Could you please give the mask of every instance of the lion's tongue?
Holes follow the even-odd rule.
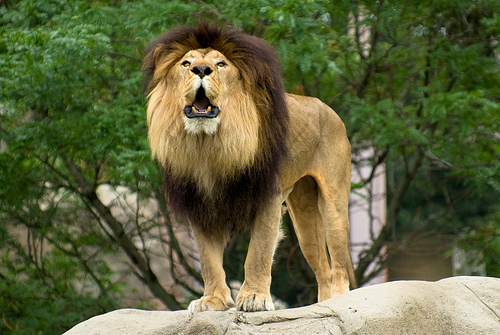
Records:
[[[197,100],[193,103],[194,107],[199,111],[197,112],[206,112],[206,108],[209,106],[209,102],[208,98],[204,97],[202,99],[198,100]]]
[[[196,95],[195,100],[193,103],[194,107],[196,108],[198,112],[205,113],[206,113],[206,108],[210,105],[210,101],[208,99],[205,94],[205,91],[203,87],[200,87]]]

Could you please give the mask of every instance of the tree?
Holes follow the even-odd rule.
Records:
[[[387,223],[361,259],[356,271],[361,283],[366,277],[367,266],[376,259],[384,246],[389,246],[382,260],[399,250],[393,246],[411,232],[440,229],[449,233],[458,233],[468,224],[467,217],[478,216],[477,213],[460,213],[453,208],[466,205],[472,198],[487,192],[498,193],[498,120],[500,116],[498,82],[498,52],[499,22],[492,2],[471,3],[467,1],[452,3],[421,3],[390,4],[383,2],[365,4],[352,12],[355,16],[355,39],[335,47],[339,55],[335,60],[342,72],[340,84],[344,93],[338,97],[342,109],[346,109],[351,126],[351,141],[356,146],[371,145],[375,151],[371,164],[375,165],[385,162],[389,171]],[[408,214],[410,190],[423,198],[418,207]],[[450,188],[458,182],[467,185],[466,195]],[[498,210],[498,206],[492,206],[478,215],[484,218]],[[370,38],[363,43],[361,29],[368,29]],[[437,196],[446,199],[440,204],[436,200]],[[357,51],[353,53],[348,52],[353,46]]]
[[[172,230],[167,230],[163,222],[168,219],[164,203],[159,173],[148,153],[140,68],[145,45],[161,31],[151,26],[165,27],[174,24],[174,18],[158,17],[152,21],[147,16],[152,12],[160,12],[155,1],[117,5],[98,2],[54,0],[42,3],[35,1],[11,2],[1,8],[1,85],[2,119],[0,129],[4,148],[0,158],[1,173],[0,212],[2,226],[0,305],[4,315],[4,327],[15,329],[19,333],[60,333],[75,323],[95,314],[126,305],[120,298],[128,287],[123,286],[121,276],[131,272],[150,290],[151,294],[171,309],[182,308],[171,289],[162,284],[151,264],[152,255],[147,240],[152,239],[171,242],[166,257],[180,250]],[[177,14],[176,20],[195,9],[180,2],[172,2],[161,8]],[[118,273],[111,265],[110,256],[126,259],[126,266]],[[114,203],[106,203],[101,193],[104,186],[116,194]],[[157,207],[147,216],[144,209],[151,198],[157,199]],[[131,195],[135,196],[135,205],[127,200]],[[133,32],[137,26],[144,27],[138,34]],[[199,274],[187,266],[197,279]]]
[[[283,73],[287,91],[317,96],[334,108],[346,123],[353,148],[354,166],[386,164],[388,175],[388,222],[365,251],[356,270],[359,282],[363,283],[385,266],[385,261],[403,247],[402,242],[430,229],[463,236],[463,242],[484,252],[488,273],[498,277],[499,229],[497,196],[500,191],[499,139],[500,97],[499,54],[500,17],[496,12],[495,0],[478,2],[412,1],[401,4],[382,1],[341,2],[249,1],[123,1],[9,0],[0,3],[0,258],[0,309],[4,317],[0,331],[9,329],[18,334],[61,333],[72,325],[95,314],[125,306],[153,308],[160,304],[170,309],[184,308],[191,298],[200,294],[201,280],[194,251],[184,225],[170,221],[161,186],[162,173],[151,160],[146,138],[145,106],[140,69],[145,46],[160,33],[180,23],[193,24],[202,19],[234,25],[275,45],[283,64]],[[285,217],[284,228],[288,235],[276,255],[272,292],[292,306],[315,301],[314,278],[301,255],[289,221]],[[229,280],[241,280],[247,238],[242,234],[230,242],[226,260]],[[140,292],[140,301],[131,301],[130,274],[150,293]],[[373,173],[352,188],[368,187]],[[374,153],[367,159],[355,154],[369,149]],[[369,264],[376,264],[372,273],[367,271]],[[168,281],[160,269],[168,270]]]

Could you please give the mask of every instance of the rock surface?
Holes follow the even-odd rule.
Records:
[[[355,290],[343,295],[306,307],[266,312],[240,312],[236,311],[216,312],[201,312],[189,318],[187,311],[147,311],[131,309],[122,309],[92,318],[73,327],[64,335],[96,335],[100,334],[113,335],[168,335],[172,334],[207,335],[224,334],[228,335],[259,334],[332,334],[336,335],[349,334],[374,334],[500,334],[500,279],[483,277],[453,277],[434,282],[412,281],[391,282]]]

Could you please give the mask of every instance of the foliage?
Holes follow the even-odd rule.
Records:
[[[125,305],[123,275],[134,274],[161,300],[172,308],[179,308],[179,304],[165,291],[152,271],[146,247],[135,240],[151,236],[158,238],[160,209],[146,217],[139,208],[146,207],[151,196],[161,198],[158,168],[150,160],[146,137],[141,67],[143,48],[166,26],[171,26],[184,12],[186,19],[193,8],[180,2],[171,2],[160,9],[155,1],[117,5],[107,2],[67,1],[52,0],[47,2],[27,1],[12,2],[1,8],[0,29],[0,80],[2,109],[0,132],[4,149],[0,154],[0,216],[2,232],[0,275],[2,279],[0,305],[4,318],[4,326],[18,333],[61,333],[73,324],[93,315]],[[116,212],[119,205],[131,206],[125,198],[131,194],[137,196],[135,212],[125,211],[130,217],[120,217]],[[99,193],[103,187],[110,187],[116,194],[115,205],[104,202]],[[150,13],[164,11],[177,14],[149,19]],[[123,257],[129,258],[123,270],[109,264],[120,262]],[[126,195],[118,192],[120,186],[129,190]]]
[[[469,228],[460,239],[458,246],[466,250],[480,251],[483,257],[482,261],[484,262],[488,275],[496,277],[500,277],[500,228],[498,224],[498,213],[495,213],[495,216],[490,218],[486,218],[485,222],[481,222],[471,229]]]
[[[411,1],[403,3],[383,1],[293,1],[289,0],[169,1],[12,0],[0,2],[0,308],[4,317],[0,332],[40,334],[60,333],[76,323],[98,313],[121,307],[154,307],[157,302],[170,309],[184,308],[190,297],[200,295],[200,279],[192,246],[183,238],[184,228],[170,221],[161,190],[161,172],[150,158],[146,137],[145,108],[140,67],[145,46],[163,31],[180,23],[191,24],[204,20],[234,25],[269,41],[276,48],[282,61],[285,84],[289,92],[316,96],[332,106],[346,123],[353,148],[354,168],[387,166],[388,222],[362,255],[356,273],[361,284],[385,267],[384,261],[403,247],[398,242],[416,233],[432,229],[462,237],[462,244],[482,251],[489,275],[499,276],[498,267],[499,242],[498,197],[500,190],[500,81],[499,56],[500,20],[495,1]],[[314,278],[301,257],[290,224],[285,219],[284,228],[288,236],[276,254],[272,292],[291,305],[314,302]],[[246,235],[231,241],[227,256],[228,280],[242,280]],[[151,292],[138,301],[131,297],[130,275]],[[368,189],[375,172],[353,186]],[[169,281],[158,268],[167,268]]]

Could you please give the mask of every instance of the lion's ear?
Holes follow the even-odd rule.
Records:
[[[142,68],[144,75],[144,90],[148,95],[154,87],[158,84],[154,77],[157,66],[161,60],[163,52],[165,51],[165,44],[155,44],[146,50],[146,55],[143,62]]]
[[[152,89],[153,89],[151,81],[155,68],[155,64],[154,53],[150,50],[151,51],[147,51],[146,55],[143,60],[142,69],[144,76],[143,88],[146,94],[149,94]]]
[[[158,44],[154,46],[154,47],[150,52],[149,54],[151,55],[152,59],[155,63],[155,67],[157,63],[161,58],[161,56],[166,46],[163,44]]]

